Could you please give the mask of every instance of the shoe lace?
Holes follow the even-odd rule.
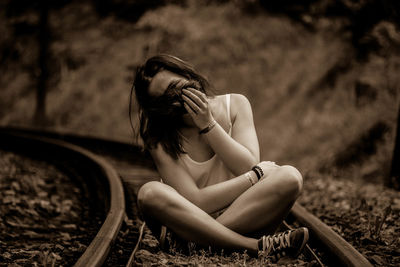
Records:
[[[276,253],[279,258],[281,256],[280,254],[282,250],[283,251],[288,248],[290,248],[290,235],[291,231],[286,231],[288,232],[285,232],[270,236],[271,235],[265,236],[263,236],[262,244],[263,244],[262,252],[264,256],[268,256]],[[283,256],[286,256],[285,255],[284,251],[282,256]]]

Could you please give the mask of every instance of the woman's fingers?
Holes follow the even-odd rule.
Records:
[[[182,89],[182,98],[184,102],[184,106],[187,111],[192,118],[194,122],[199,129],[204,129],[212,120],[212,115],[208,104],[208,100],[204,94],[200,92],[196,93],[195,89],[189,88],[191,89]]]
[[[191,110],[193,110],[196,114],[200,111],[200,107],[190,98],[185,95],[182,95],[182,99],[184,100],[184,104],[185,102]]]
[[[185,101],[184,103],[184,107],[187,111],[189,114],[190,115],[193,117],[197,114],[196,113]]]
[[[280,166],[271,161],[264,161],[258,164],[257,165],[261,167],[264,173],[263,178],[262,176],[261,180],[269,176],[269,174],[275,170],[280,168]]]
[[[195,92],[197,91],[197,90],[190,88],[186,89],[183,89],[182,92],[183,92],[182,96],[185,96],[189,98],[193,101],[192,102],[201,108],[203,108],[202,109],[207,107],[207,99],[201,95]],[[200,91],[199,93],[201,93]]]
[[[192,88],[187,88],[188,91],[192,93],[198,97],[204,102],[208,102],[208,100],[205,94],[202,92],[196,89]]]

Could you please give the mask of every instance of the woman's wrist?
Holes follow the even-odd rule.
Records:
[[[207,133],[213,129],[217,123],[216,120],[212,118],[210,122],[206,125],[208,126],[206,126],[201,129],[200,128],[199,134],[203,134]]]

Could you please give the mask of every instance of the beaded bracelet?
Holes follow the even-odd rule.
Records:
[[[257,165],[256,165],[252,168],[252,172],[253,170],[257,176],[258,180],[260,180],[264,175],[262,168]]]
[[[205,128],[199,131],[199,134],[204,134],[210,131],[215,126],[217,122],[213,119]]]
[[[250,172],[246,172],[248,173],[245,173],[246,178],[247,177],[251,184],[252,187],[257,181],[255,181],[253,180],[251,175]]]

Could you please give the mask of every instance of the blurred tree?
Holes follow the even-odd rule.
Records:
[[[392,164],[391,169],[389,185],[390,186],[398,190],[400,190],[400,143],[400,104],[399,106],[397,124],[397,132],[396,134],[395,145],[392,160]]]
[[[113,15],[120,19],[132,22],[136,22],[147,10],[154,9],[164,5],[168,2],[170,4],[176,3],[177,4],[182,4],[186,1],[173,0],[171,1],[163,0],[93,0],[93,4],[99,15],[104,16]]]
[[[41,0],[39,3],[39,29],[38,36],[39,50],[38,63],[40,72],[37,83],[36,102],[36,107],[35,111],[34,120],[37,125],[46,125],[48,121],[46,115],[46,95],[48,84],[49,71],[48,70],[49,46],[50,38],[48,18],[49,8],[48,4],[48,0]]]
[[[343,18],[347,21],[343,26],[343,30],[350,32],[350,40],[356,50],[358,59],[363,60],[367,59],[368,55],[371,51],[375,51],[380,48],[375,39],[369,36],[374,27],[382,21],[389,21],[400,27],[400,1],[396,0],[364,0],[362,1],[348,0],[259,0],[259,2],[268,12],[281,14],[289,16],[293,20],[304,25],[308,29],[313,30],[317,25],[318,19],[323,17],[328,18]],[[254,2],[250,0],[240,0],[243,1]]]
[[[49,60],[52,55],[50,47],[51,41],[53,37],[49,23],[49,13],[52,9],[61,8],[70,2],[70,0],[59,0],[55,1],[45,0],[3,0],[0,6],[4,8],[7,19],[6,23],[11,32],[12,37],[7,38],[13,41],[5,42],[1,41],[1,61],[5,63],[12,62],[21,62],[19,66],[21,70],[30,73],[36,92],[36,105],[33,117],[33,122],[40,125],[48,124],[49,120],[46,116],[46,95],[49,85],[49,81],[53,74],[55,68],[49,66]]]

